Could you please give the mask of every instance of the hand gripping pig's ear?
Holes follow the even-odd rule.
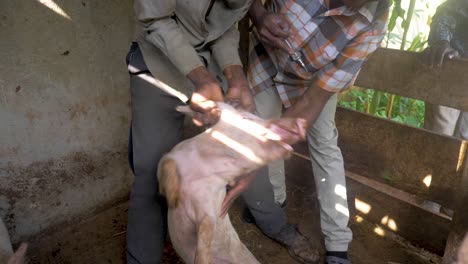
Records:
[[[268,125],[269,130],[274,133],[268,137],[274,140],[279,140],[289,144],[293,144],[305,140],[306,136],[307,127],[307,123],[305,119],[295,118],[280,118],[276,119],[269,120]]]

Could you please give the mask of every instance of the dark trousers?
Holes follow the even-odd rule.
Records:
[[[146,80],[142,76],[149,76],[140,51],[134,43],[127,58],[127,63],[137,66],[140,72],[131,72],[130,82],[132,101],[132,120],[129,144],[129,162],[135,175],[135,179],[131,190],[127,230],[127,264],[140,264],[161,263],[164,242],[167,230],[167,208],[165,200],[159,194],[158,182],[156,174],[158,162],[163,155],[171,150],[182,138],[184,116],[176,111],[175,107],[184,103],[177,98],[166,93]],[[244,194],[244,199],[251,210],[259,226],[265,234],[270,235],[277,233],[286,222],[283,210],[274,202],[273,191],[265,167],[252,185]]]

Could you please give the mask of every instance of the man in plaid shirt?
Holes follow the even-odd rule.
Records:
[[[327,263],[350,263],[347,255],[348,245],[352,239],[352,231],[348,228],[349,214],[346,195],[346,186],[342,156],[337,143],[338,135],[334,120],[337,100],[337,92],[345,90],[352,85],[365,59],[378,48],[386,32],[390,0],[272,0],[264,6],[260,0],[255,0],[248,12],[256,28],[251,49],[248,73],[248,80],[256,95],[256,105],[259,115],[266,118],[280,117],[283,106],[287,109],[282,116],[304,118],[309,122],[308,143],[312,161],[312,166],[321,209],[321,226],[325,241]],[[250,207],[256,223],[266,235],[288,247],[291,256],[302,263],[314,263],[319,258],[309,252],[311,245],[304,246],[304,239],[295,226],[287,223],[281,205],[285,204],[286,196],[284,174],[284,162],[270,164],[268,172],[273,186],[273,190],[252,183],[249,188],[257,188],[254,199],[249,199],[259,204],[275,204],[278,208],[266,208]],[[299,52],[304,65],[291,59],[295,52]],[[264,202],[274,197],[277,203]],[[234,195],[235,191],[227,195]]]

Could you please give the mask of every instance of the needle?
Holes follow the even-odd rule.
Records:
[[[308,71],[301,57],[302,57],[300,53],[301,52],[296,51],[292,46],[290,42],[286,39],[285,38],[285,42],[288,46],[290,48],[295,51],[293,55],[291,55],[292,60],[300,64],[305,70],[306,71]]]

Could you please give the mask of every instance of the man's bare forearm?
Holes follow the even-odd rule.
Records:
[[[244,86],[248,83],[247,82],[243,70],[242,66],[238,65],[233,65],[225,68],[223,72],[226,79],[228,83],[229,87],[233,87],[241,85]]]
[[[193,83],[196,89],[199,89],[206,86],[216,85],[217,87],[218,83],[211,73],[209,72],[207,68],[203,66],[199,66],[191,71],[187,74],[187,78]]]
[[[299,101],[286,111],[284,114],[285,117],[303,118],[303,119],[307,120],[308,127],[311,127],[315,122],[322,111],[325,105],[334,93],[325,90],[319,87],[314,83],[299,100]]]

